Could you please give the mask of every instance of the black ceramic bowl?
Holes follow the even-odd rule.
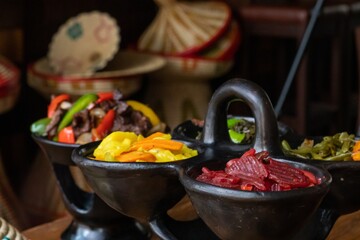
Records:
[[[256,192],[236,190],[223,188],[197,181],[195,178],[201,174],[201,168],[205,166],[212,170],[217,170],[224,169],[225,164],[224,159],[213,160],[183,169],[180,174],[180,178],[193,204],[199,215],[210,228],[221,239],[238,239],[241,235],[241,239],[291,239],[299,233],[317,209],[325,195],[329,189],[331,181],[331,177],[328,172],[320,168],[310,165],[301,163],[297,163],[281,160],[295,167],[312,172],[317,178],[321,179],[321,183],[315,186],[306,188],[287,191],[275,192]]]
[[[268,151],[272,157],[281,155],[277,120],[270,101],[266,93],[257,85],[249,81],[234,79],[225,83],[215,91],[210,102],[203,130],[203,141],[208,148],[213,149],[214,154],[205,162],[188,165],[180,170],[180,178],[193,204],[199,215],[215,234],[222,239],[236,239],[240,237],[246,239],[291,239],[303,234],[312,239],[318,238],[316,230],[307,227],[308,223],[316,216],[314,221],[318,220],[316,212],[329,189],[332,178],[326,170],[312,165],[279,159],[297,167],[311,171],[322,180],[321,184],[310,188],[279,192],[251,192],[226,189],[195,181],[200,172],[202,167],[206,166],[211,169],[222,169],[228,159],[224,153],[234,149],[227,133],[227,115],[226,110],[230,100],[240,99],[247,103],[254,116],[256,129],[254,142],[250,145],[257,151]]]
[[[148,239],[150,233],[133,219],[126,216],[116,211],[110,207],[94,193],[82,190],[76,183],[70,169],[70,167],[75,165],[71,158],[72,151],[80,145],[76,144],[69,144],[52,141],[34,134],[31,136],[39,146],[52,166],[58,185],[61,191],[63,201],[66,208],[74,219],[71,224],[62,234],[62,239],[94,240],[117,239]]]
[[[360,191],[355,190],[360,188],[360,162],[356,161],[334,160],[329,161],[325,160],[303,159],[289,157],[290,159],[294,159],[294,161],[298,161],[320,166],[328,170],[332,176],[333,180],[329,194],[326,197],[322,205],[324,208],[331,209],[335,215],[341,215],[350,213],[356,211],[360,209]],[[295,148],[301,144],[306,137],[300,136],[293,136],[292,138],[288,139],[288,141],[292,148]],[[323,136],[307,136],[308,139],[313,139],[315,144],[322,141]]]
[[[150,163],[146,162],[142,163],[134,162],[127,163],[121,162],[112,162],[89,159],[100,142],[95,142],[78,147],[73,155],[73,159],[80,168],[88,180],[90,185],[99,196],[113,208],[126,215],[141,220],[146,221],[157,213],[162,212],[167,210],[177,203],[185,194],[185,190],[179,181],[176,166],[187,160],[163,163]]]
[[[208,228],[200,229],[195,225],[182,231],[188,234],[188,238],[179,237],[164,223],[169,220],[162,214],[182,198],[185,193],[185,187],[197,211],[202,219],[218,237],[226,239],[281,239],[285,239],[296,234],[303,234],[302,226],[318,221],[316,211],[329,188],[331,177],[326,170],[308,164],[293,162],[288,163],[311,171],[322,180],[321,184],[310,188],[283,192],[247,192],[224,189],[195,181],[194,176],[199,173],[201,167],[214,164],[218,167],[224,164],[226,160],[242,155],[238,145],[231,142],[228,134],[226,121],[227,117],[226,110],[230,101],[239,98],[249,105],[255,119],[256,133],[253,143],[247,147],[253,147],[257,151],[267,151],[272,156],[277,156],[282,154],[280,146],[277,121],[270,100],[264,91],[256,84],[246,80],[234,79],[223,84],[214,94],[210,102],[204,125],[202,142],[188,142],[194,146],[205,150],[199,155],[190,159],[171,163],[123,163],[96,161],[90,158],[98,143],[92,143],[81,146],[73,151],[72,159],[80,168],[94,191],[109,205],[123,214],[137,219],[149,221],[152,228],[162,239],[202,239],[198,234],[207,233]],[[311,228],[306,236],[312,239],[316,233]],[[211,234],[203,239],[214,239]],[[309,222],[315,215],[314,222]],[[249,227],[248,222],[255,224]]]
[[[189,147],[197,149],[200,154],[192,158],[173,162],[161,163],[136,163],[110,162],[89,159],[100,142],[93,142],[79,147],[73,151],[72,159],[77,164],[88,181],[89,184],[96,193],[101,198],[112,208],[125,215],[136,219],[142,222],[149,222],[151,227],[156,234],[165,237],[162,231],[165,226],[158,225],[168,224],[173,225],[173,230],[171,234],[177,236],[181,235],[180,239],[190,239],[187,233],[189,229],[183,233],[185,228],[197,226],[196,232],[202,236],[197,235],[198,239],[212,239],[213,235],[203,223],[201,220],[189,221],[186,227],[183,223],[176,224],[166,214],[167,210],[173,207],[178,201],[186,195],[185,190],[178,178],[178,168],[185,162],[196,161],[203,155],[204,149],[199,145],[192,143],[186,143]],[[167,219],[165,224],[162,218]],[[171,238],[169,232],[166,236]]]

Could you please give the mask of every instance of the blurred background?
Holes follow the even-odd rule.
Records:
[[[43,199],[37,192],[37,183],[44,180],[50,173],[39,171],[32,172],[37,166],[42,169],[43,165],[36,165],[39,148],[31,138],[29,130],[30,124],[44,115],[49,100],[28,85],[27,70],[30,64],[47,55],[52,37],[66,20],[81,13],[96,10],[106,12],[116,19],[121,29],[121,48],[125,49],[134,45],[156,15],[159,6],[152,0],[109,0],[105,1],[95,0],[60,1],[48,0],[0,0],[0,55],[12,62],[20,71],[20,93],[12,108],[0,114],[0,157],[2,161],[4,174],[4,190],[11,191],[5,195],[12,196],[14,200],[6,201],[17,211],[7,213],[20,229],[24,229],[50,220],[60,216],[62,211],[57,211],[61,206],[46,207],[53,203],[33,204]],[[357,133],[358,129],[359,97],[359,88],[360,26],[360,1],[325,1],[297,70],[283,106],[278,116],[279,120],[288,125],[301,135],[328,135],[343,131]],[[274,106],[276,105],[311,17],[316,1],[308,0],[275,0],[271,1],[249,0],[222,0],[231,7],[232,14],[240,29],[240,44],[235,53],[232,65],[228,72],[208,80],[211,93],[226,80],[236,77],[244,78],[258,83],[268,94]],[[141,89],[130,97],[146,102],[146,93],[151,84],[145,75]],[[231,106],[229,111],[234,114],[242,113],[247,110],[239,103]],[[178,90],[176,97],[181,97],[182,92]]]

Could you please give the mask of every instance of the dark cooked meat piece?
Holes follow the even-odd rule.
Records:
[[[133,109],[125,102],[121,101],[117,103],[116,111],[117,115],[122,115],[123,113],[126,114],[125,112],[127,111],[131,111]],[[129,109],[130,108],[132,109]]]
[[[53,139],[56,136],[57,132],[57,128],[62,118],[66,111],[61,108],[57,108],[57,109],[54,113],[54,114],[51,119],[50,123],[46,126],[46,133],[49,139]]]
[[[75,137],[76,138],[78,138],[82,133],[91,132],[92,124],[92,120],[91,120],[89,111],[86,109],[74,114],[72,124],[73,129]]]
[[[132,121],[143,135],[145,135],[147,131],[151,129],[152,127],[152,125],[150,121],[143,113],[139,111],[133,110],[131,114],[131,117]]]
[[[95,107],[98,107],[102,109],[106,112],[111,109],[112,109],[118,105],[120,103],[115,102],[117,101],[111,100],[107,100],[96,104]]]
[[[124,96],[119,89],[115,89],[113,92],[113,99],[117,101],[121,101],[122,100]]]
[[[146,135],[146,134],[152,127],[152,125],[149,119],[145,116],[144,116],[142,112],[134,110],[134,109],[126,104],[124,105],[119,105],[117,109],[116,110],[116,115],[113,126],[111,131],[129,131],[138,134]]]

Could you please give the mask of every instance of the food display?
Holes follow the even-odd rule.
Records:
[[[192,157],[198,154],[197,150],[194,150],[188,147],[184,143],[170,139],[172,135],[159,132],[154,133],[149,136],[144,138],[141,134],[138,135],[133,132],[124,132],[118,131],[112,133],[103,139],[99,146],[94,151],[94,156],[96,160],[100,160],[122,162],[168,162],[180,160]]]
[[[93,93],[84,94],[74,101],[72,101],[71,96],[67,94],[60,94],[52,97],[47,110],[47,116],[36,121],[30,127],[31,132],[55,141],[73,144],[82,144],[102,139],[112,132],[117,131],[128,131],[147,136],[155,132],[162,132],[167,131],[167,127],[165,123],[161,122],[159,118],[153,110],[146,105],[140,102],[132,100],[125,101],[121,92],[115,89],[113,92]]]
[[[267,151],[264,151],[256,153],[254,149],[250,149],[239,158],[235,158],[228,161],[224,170],[211,170],[205,167],[202,168],[202,174],[195,178],[200,181],[222,187],[250,191],[285,191],[299,188],[303,188],[313,186],[320,182],[313,173],[305,170],[296,168],[288,164],[272,159]]]
[[[355,134],[350,134],[346,132],[341,132],[335,134],[331,136],[325,136],[320,140],[318,142],[312,138],[305,138],[302,143],[298,146],[294,148],[291,147],[288,141],[284,140],[282,142],[282,148],[285,155],[290,156],[306,159],[323,160],[332,161],[341,160],[345,161],[354,160],[360,160],[360,142],[355,139]]]

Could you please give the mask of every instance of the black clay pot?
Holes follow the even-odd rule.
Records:
[[[196,148],[200,153],[200,155],[190,159],[168,163],[129,163],[111,162],[92,160],[88,158],[93,154],[94,149],[98,146],[99,142],[89,143],[74,150],[72,158],[84,174],[93,190],[111,207],[123,214],[141,221],[149,222],[152,229],[157,235],[164,239],[192,239],[193,233],[189,234],[192,228],[197,234],[197,239],[213,239],[214,235],[203,223],[200,219],[187,222],[178,222],[167,216],[166,212],[176,204],[181,198],[185,196],[185,190],[178,178],[178,170],[182,163],[186,161],[197,161],[202,155],[204,150],[199,145],[187,144],[192,148]],[[161,230],[170,228],[171,230],[165,233]],[[197,226],[196,230],[193,226]]]
[[[73,161],[79,166],[92,188],[105,202],[118,211],[136,219],[149,221],[153,231],[162,239],[240,239],[295,239],[299,236],[303,236],[307,239],[318,239],[325,238],[334,221],[326,222],[327,230],[318,232],[318,227],[312,228],[306,226],[319,224],[323,229],[323,212],[319,207],[330,186],[331,180],[330,174],[323,167],[279,158],[279,161],[285,161],[294,166],[313,172],[322,182],[318,185],[304,189],[293,190],[285,192],[251,192],[230,190],[198,182],[194,179],[199,173],[202,166],[223,167],[226,161],[232,158],[241,156],[244,150],[230,140],[227,128],[227,109],[229,102],[235,99],[240,99],[249,105],[255,119],[256,135],[252,144],[248,146],[260,151],[268,151],[271,156],[282,156],[280,145],[278,126],[274,111],[267,95],[259,86],[249,81],[240,79],[233,79],[223,84],[214,94],[210,102],[203,130],[203,137],[201,142],[191,141],[192,147],[201,148],[201,154],[191,159],[169,163],[124,163],[97,161],[90,158],[99,143],[92,143],[81,146],[73,151],[72,156]],[[185,193],[185,189],[201,219],[198,223],[182,228],[180,223],[174,223],[164,212],[175,204]],[[209,228],[203,226],[204,221]]]
[[[305,162],[311,164],[321,166],[328,170],[332,176],[333,180],[330,191],[327,195],[322,205],[325,208],[329,209],[338,215],[347,214],[356,211],[360,209],[360,191],[355,190],[360,188],[360,162],[356,161],[342,161],[340,160],[334,161],[316,160],[308,159],[294,159],[297,161]],[[288,139],[289,144],[293,147],[299,146],[305,137],[300,136],[296,136]],[[309,139],[313,139],[316,143],[322,141],[323,137],[318,136],[308,137]]]
[[[210,228],[215,233],[222,239],[236,239],[240,237],[244,239],[294,239],[305,227],[307,222],[314,216],[324,197],[330,188],[331,176],[325,169],[308,164],[295,162],[282,159],[277,159],[296,167],[310,171],[318,178],[322,180],[320,184],[308,188],[277,192],[255,192],[227,189],[200,182],[194,179],[200,174],[203,165],[213,170],[224,169],[225,162],[230,159],[220,154],[205,162],[189,165],[183,168],[180,173],[180,178],[193,204],[199,215]],[[280,153],[278,128],[274,112],[268,96],[260,87],[250,81],[234,79],[223,84],[214,94],[210,102],[203,131],[203,141],[215,149],[221,148],[225,141],[229,145],[226,122],[226,107],[232,99],[240,99],[247,103],[255,116],[256,134],[252,147],[259,151],[267,150],[273,156]],[[310,235],[315,233],[306,233]]]
[[[63,201],[65,206],[73,218],[72,222],[62,234],[61,239],[93,240],[126,239],[130,240],[135,239],[150,239],[149,231],[133,219],[121,214],[110,207],[94,193],[85,191],[78,187],[70,170],[70,166],[75,166],[71,159],[72,151],[80,145],[74,144],[68,144],[52,141],[33,134],[32,136],[50,162],[54,171],[58,185],[61,191]]]
[[[316,167],[310,165],[285,161],[289,164],[301,169],[305,169],[314,173],[317,177],[322,179],[322,183],[314,187],[288,191],[276,192],[254,192],[235,190],[218,187],[194,180],[201,172],[201,167],[205,166],[213,170],[217,170],[224,169],[224,159],[216,159],[203,164],[190,167],[182,171],[180,176],[193,204],[199,215],[212,230],[218,235],[220,239],[237,239],[239,235],[243,239],[291,239],[295,237],[305,225],[316,211],[329,188],[331,177],[327,172]]]

